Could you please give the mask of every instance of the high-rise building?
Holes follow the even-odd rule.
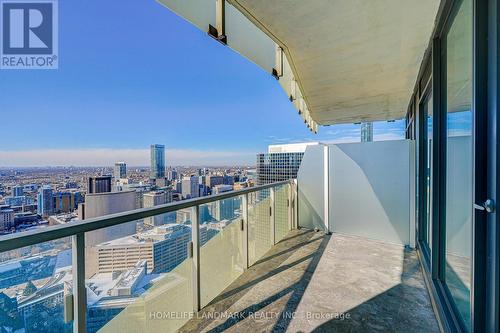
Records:
[[[234,219],[236,215],[235,212],[236,209],[240,208],[241,202],[241,197],[236,197],[234,198],[230,198],[213,202],[210,205],[210,214],[215,220],[219,221],[226,220],[230,220]],[[212,190],[212,194],[218,194],[234,190],[232,185],[216,185]]]
[[[0,230],[5,231],[11,229],[14,225],[14,220],[15,214],[14,216],[14,211],[10,206],[6,205],[0,205]]]
[[[126,191],[92,194],[87,194],[85,197],[84,212],[83,216],[79,216],[80,220],[90,219],[107,215],[119,213],[136,209],[136,198],[135,191],[131,190]],[[130,222],[114,226],[100,229],[95,231],[89,232],[86,238],[86,244],[90,246],[122,236],[133,234],[136,230],[136,222]]]
[[[106,176],[90,176],[88,179],[87,194],[91,194],[106,193],[111,192],[112,188],[112,180],[111,182],[112,177],[108,175],[104,175]]]
[[[150,178],[153,179],[165,178],[165,146],[158,144],[154,144],[150,146],[151,168]]]
[[[114,175],[115,181],[121,179],[123,179],[127,177],[127,167],[125,162],[116,162],[114,166]]]
[[[172,181],[177,179],[178,174],[176,170],[169,167],[167,171],[167,177],[166,175],[167,180]]]
[[[212,188],[217,185],[221,185],[224,184],[224,177],[222,176],[215,175],[205,176],[205,185],[211,188]]]
[[[13,187],[12,188],[12,197],[19,197],[24,195],[24,187],[22,186],[15,186]]]
[[[208,187],[202,183],[201,183],[197,186],[199,186],[199,190],[198,193],[199,197],[201,197],[205,196],[209,194],[209,187]]]
[[[192,198],[199,197],[199,177],[197,176],[187,176],[182,179],[182,196],[185,198]]]
[[[257,155],[257,185],[263,185],[275,182],[287,180],[296,178],[305,150],[310,145],[317,145],[317,142],[312,142],[310,143],[287,144],[281,145],[270,145],[268,148],[268,153],[262,153]]]
[[[115,192],[87,194],[82,209],[79,208],[79,219],[83,220],[123,212],[132,210],[136,208],[136,195],[135,191],[122,191]],[[97,260],[96,245],[114,239],[127,236],[136,233],[137,220],[127,223],[95,230],[87,233],[85,238],[86,250],[86,276],[90,278],[97,270]]]
[[[80,192],[57,192],[53,194],[54,210],[53,214],[66,213],[73,212],[77,207],[79,203],[83,202],[83,198]]]
[[[166,193],[163,191],[156,191],[143,194],[143,207],[146,208],[152,207],[164,204],[166,203]],[[162,214],[160,215],[153,216],[144,219],[144,223],[153,226],[157,226],[165,224],[166,220],[167,214]]]
[[[224,175],[223,178],[223,184],[226,185],[234,185],[234,177],[230,175]]]
[[[307,146],[312,145],[316,145],[319,143],[315,142],[313,143],[283,144],[284,145],[270,145],[267,153],[257,155],[257,174],[256,185],[262,185],[297,178],[298,171]],[[268,189],[249,196],[250,202],[255,205],[254,213],[259,221],[264,221],[269,213],[268,209],[269,193]],[[254,230],[255,236],[256,247],[266,246],[268,242],[268,236],[270,232],[270,226],[266,223],[256,225]]]
[[[38,214],[45,218],[53,214],[54,209],[53,198],[53,191],[51,187],[49,186],[44,186],[39,190],[37,198],[37,210]]]
[[[111,241],[99,244],[96,249],[98,257],[98,273],[109,273],[133,268],[139,261],[146,260],[148,270],[157,273],[169,272],[187,258],[188,254],[188,244],[191,240],[192,234],[191,225],[171,223],[155,227],[156,228],[131,236],[115,239]],[[200,225],[200,241],[201,245],[205,244],[207,240],[207,225]]]
[[[361,142],[372,142],[373,140],[373,123],[371,122],[364,122],[362,123],[361,124]]]
[[[166,188],[164,189],[165,195],[165,203],[169,203],[173,201],[173,192],[174,192],[172,188]]]

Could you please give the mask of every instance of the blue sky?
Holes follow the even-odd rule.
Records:
[[[321,128],[319,135],[314,135],[306,128],[285,94],[272,76],[230,49],[221,45],[153,0],[139,1],[135,0],[111,1],[59,1],[59,70],[46,70],[0,71],[0,111],[1,115],[0,166],[27,165],[108,165],[115,159],[128,161],[132,165],[148,165],[147,150],[151,143],[164,143],[167,148],[167,164],[217,164],[254,163],[256,152],[265,151],[268,144],[307,141],[351,141],[359,139],[359,125],[340,125]],[[375,139],[391,139],[403,136],[404,121],[392,123],[382,122],[375,125]]]

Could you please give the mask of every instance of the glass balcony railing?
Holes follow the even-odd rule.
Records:
[[[246,262],[244,258],[244,248],[242,226],[243,228],[243,210],[242,208],[243,196],[235,197],[216,201],[200,206],[200,227],[207,227],[207,241],[202,243],[200,250],[200,297],[201,307],[205,306],[211,301],[220,293],[244,271]]]
[[[294,181],[281,182],[143,209],[0,237],[0,326],[12,332],[174,332],[211,302],[250,266],[257,262],[274,244],[283,238],[292,227],[295,198]]]
[[[72,284],[72,272],[71,268],[72,252],[71,238],[66,237],[51,241],[38,243],[30,246],[25,246],[1,253],[0,272],[0,325],[5,332],[72,332],[72,323],[65,320],[64,313],[64,296],[71,294]]]

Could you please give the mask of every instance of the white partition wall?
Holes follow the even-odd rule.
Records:
[[[325,145],[315,145],[313,146],[308,146],[303,157],[297,177],[298,187],[298,223],[299,227],[314,229],[325,230],[324,212],[325,212],[325,174],[324,170],[325,160]]]
[[[328,145],[326,153],[323,146],[308,147],[302,161],[298,176],[299,200],[299,225],[303,227],[325,229],[325,223],[331,232],[360,236],[398,244],[414,246],[415,230],[414,202],[415,180],[412,142],[407,140],[367,142]],[[323,212],[327,212],[326,220]]]
[[[406,245],[410,245],[410,223],[412,219],[410,215],[410,201],[414,197],[410,192],[410,182],[413,182],[410,169],[413,163],[410,159],[410,141],[402,140],[400,141],[386,141],[342,144],[330,146],[330,218],[333,232],[355,235]]]

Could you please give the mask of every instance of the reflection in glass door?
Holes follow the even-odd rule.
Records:
[[[423,245],[427,247],[426,249],[430,257],[432,247],[431,243],[432,235],[431,237],[432,217],[432,182],[433,178],[432,165],[432,155],[433,151],[432,147],[433,137],[433,118],[432,93],[428,93],[423,105],[424,127],[424,154],[425,158],[423,174],[424,178],[423,181],[424,203],[424,211],[422,227],[422,239]]]
[[[445,37],[445,72],[446,132],[446,185],[445,270],[444,274],[446,286],[458,314],[461,318],[466,329],[470,330],[470,321],[471,315],[470,306],[472,238],[473,194],[473,117],[471,108],[472,100],[472,48],[473,44],[472,29],[472,0],[463,0]]]
[[[421,115],[419,119],[422,121],[421,131],[423,135],[419,139],[419,143],[422,147],[423,162],[421,162],[419,171],[418,171],[421,183],[419,187],[422,194],[421,215],[419,218],[419,237],[421,246],[426,260],[430,265],[431,251],[431,240],[432,212],[432,150],[433,115],[432,108],[432,91],[427,91],[424,95],[419,108]]]

